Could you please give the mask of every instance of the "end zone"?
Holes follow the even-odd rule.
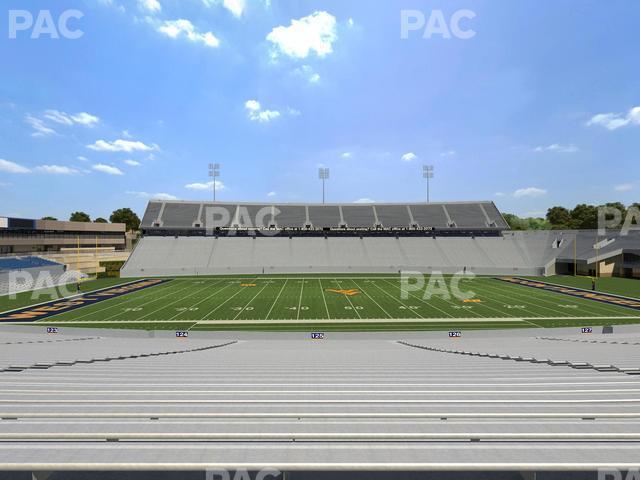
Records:
[[[64,299],[58,299],[38,305],[25,307],[12,311],[0,315],[0,322],[33,322],[100,302],[106,300],[138,291],[171,281],[171,279],[144,279],[114,287],[109,287],[85,294]]]

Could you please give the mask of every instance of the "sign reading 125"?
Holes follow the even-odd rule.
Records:
[[[58,327],[47,327],[47,333],[51,334],[55,334],[58,333]]]
[[[321,340],[324,339],[324,333],[320,332],[315,332],[311,333],[311,339],[317,340]]]

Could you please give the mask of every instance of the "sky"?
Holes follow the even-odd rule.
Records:
[[[0,215],[34,218],[50,215],[64,220],[76,209],[105,218],[116,208],[132,207],[140,216],[150,198],[205,200],[213,198],[208,163],[221,164],[217,196],[220,201],[319,202],[323,196],[317,168],[329,168],[327,202],[405,202],[426,200],[422,165],[434,165],[431,201],[493,200],[503,212],[542,217],[549,206],[618,201],[629,204],[640,200],[640,69],[637,24],[640,2],[635,1],[413,0],[281,0],[3,0],[0,12]]]

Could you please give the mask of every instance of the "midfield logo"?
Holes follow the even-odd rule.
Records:
[[[341,294],[348,296],[354,296],[359,294],[361,292],[357,289],[327,289],[328,292],[336,293]]]

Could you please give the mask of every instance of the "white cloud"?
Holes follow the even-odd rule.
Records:
[[[162,8],[161,5],[158,0],[138,0],[138,6],[140,10],[146,11],[154,13],[160,12]]]
[[[157,27],[157,31],[173,39],[179,38],[183,36],[189,40],[196,43],[200,43],[208,47],[214,48],[218,47],[220,43],[217,37],[211,32],[200,33],[189,20],[183,19],[179,19],[177,20],[172,20],[164,21],[161,25]]]
[[[140,191],[126,191],[127,194],[136,196],[140,198],[152,199],[161,200],[178,200],[178,197],[167,193],[151,193]]]
[[[193,183],[185,185],[185,188],[191,190],[199,190],[197,191],[206,190],[213,190],[214,181],[204,183]],[[216,190],[222,190],[226,188],[224,184],[220,181],[216,180],[215,182],[216,186]]]
[[[73,121],[66,113],[55,110],[46,110],[43,116],[47,119],[54,122],[61,124],[68,125],[73,125]]]
[[[98,140],[93,144],[87,146],[87,148],[97,151],[118,152],[126,152],[128,153],[136,151],[151,151],[158,148],[156,144],[150,145],[144,144],[143,142],[137,141],[119,139],[112,142],[110,142],[103,140]]]
[[[375,203],[375,200],[368,198],[364,197],[366,198],[360,198],[354,201],[353,203]]]
[[[88,159],[86,157],[82,156],[76,156],[77,160],[84,162],[88,162]]]
[[[8,161],[9,160],[0,159],[0,171],[9,173],[22,174],[26,174],[32,171],[28,168],[14,162]]]
[[[241,17],[244,10],[246,6],[245,0],[223,0],[223,6],[233,14],[237,18]]]
[[[126,159],[125,158],[124,163],[130,166],[140,166],[143,165],[139,162],[135,160],[130,159]]]
[[[315,72],[311,66],[307,65],[303,65],[293,70],[294,74],[306,80],[311,84],[316,84],[320,82],[321,78],[319,74]]]
[[[601,126],[609,130],[614,130],[633,124],[640,125],[640,106],[632,107],[627,114],[619,113],[602,113],[594,115],[587,123],[588,126],[596,125]]]
[[[518,189],[512,195],[517,198],[530,197],[537,197],[546,195],[548,192],[544,189],[539,188],[535,187],[528,187],[524,188]]]
[[[289,107],[287,107],[287,113],[292,116],[299,116],[301,115],[301,111],[297,109]]]
[[[263,110],[259,102],[255,100],[249,100],[245,102],[245,109],[247,110],[247,114],[250,120],[259,122],[264,123],[276,119],[281,116],[280,112],[275,110]]]
[[[454,150],[450,150],[440,153],[440,157],[446,157],[455,156],[457,152]]]
[[[76,124],[87,126],[93,126],[100,122],[99,117],[90,114],[86,112],[80,112],[76,114],[69,114],[56,110],[45,110],[43,117],[48,120],[52,121],[59,124],[70,126]]]
[[[276,27],[267,35],[266,39],[274,44],[273,56],[276,56],[280,53],[295,58],[307,58],[313,51],[320,58],[332,53],[332,44],[337,40],[336,25],[336,18],[325,11],[317,11],[310,15],[297,19],[292,19],[289,27],[281,26]]]
[[[418,158],[416,154],[412,152],[407,152],[401,156],[401,160],[406,162],[410,162]]]
[[[353,154],[352,152],[343,152],[341,155],[341,157],[345,159],[352,158]]]
[[[494,195],[497,197],[504,197],[505,195],[505,193],[501,192],[496,192]]]
[[[87,126],[93,126],[100,121],[99,117],[90,114],[85,112],[81,112],[71,116],[72,119],[75,123]]]
[[[272,191],[267,193],[267,197],[273,197],[277,195],[278,194],[274,191]]]
[[[355,22],[354,22],[353,18],[349,18],[347,21],[347,23],[349,27],[353,27]]]
[[[546,151],[562,153],[574,153],[579,151],[578,147],[572,144],[566,145],[562,145],[558,143],[545,146],[539,146],[533,149],[536,152],[542,152]]]
[[[36,167],[36,171],[47,174],[62,175],[72,175],[80,172],[76,169],[65,166],[53,165],[43,165]]]
[[[94,170],[111,175],[124,175],[124,173],[118,168],[117,167],[98,163],[100,164],[95,164],[92,166],[93,170]]]
[[[42,120],[37,118],[30,115],[27,115],[25,118],[26,123],[28,123],[35,131],[31,135],[34,137],[42,137],[51,135],[55,135],[57,132],[53,129],[45,125],[45,124]]]
[[[616,185],[614,188],[615,191],[620,192],[625,192],[630,191],[634,189],[634,184],[630,183],[623,183],[625,184]]]

